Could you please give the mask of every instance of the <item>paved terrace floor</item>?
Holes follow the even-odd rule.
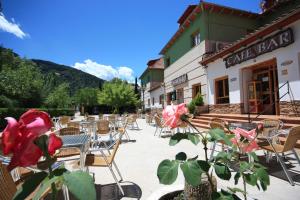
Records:
[[[177,145],[172,147],[168,146],[169,138],[159,138],[158,136],[154,136],[155,127],[146,124],[144,119],[139,119],[138,122],[140,130],[128,130],[131,140],[132,141],[122,143],[117,153],[115,160],[123,176],[124,180],[121,184],[125,192],[125,197],[118,196],[118,189],[108,169],[109,168],[90,168],[90,171],[95,173],[95,180],[97,191],[97,198],[102,200],[133,199],[140,199],[147,200],[158,199],[157,194],[163,191],[172,190],[183,187],[184,179],[182,174],[179,170],[179,176],[176,182],[170,186],[161,185],[156,175],[157,168],[160,162],[164,159],[173,159],[177,153],[182,151],[186,152],[189,157],[193,157],[198,154],[200,159],[204,159],[204,153],[200,144],[196,146],[187,141],[182,141]],[[295,159],[291,160],[292,164],[289,164],[288,167],[294,176],[294,180],[296,180],[296,186],[291,186],[284,175],[279,163],[277,163],[275,159],[266,165],[263,158],[262,162],[268,167],[271,174],[271,184],[266,192],[259,191],[254,187],[249,186],[249,190],[250,196],[256,199],[271,200],[293,200],[300,199],[300,167],[296,164]],[[224,181],[218,180],[218,186],[225,188],[230,185],[233,186],[233,182],[229,183]],[[72,161],[68,165],[72,167]]]

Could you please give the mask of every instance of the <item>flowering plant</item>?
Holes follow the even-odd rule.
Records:
[[[39,187],[33,199],[38,199],[50,186],[52,190],[52,199],[56,199],[57,186],[61,187],[64,183],[69,189],[78,199],[85,199],[91,197],[87,199],[95,199],[95,190],[93,186],[93,180],[89,174],[82,172],[77,172],[71,173],[64,168],[52,169],[52,165],[56,162],[55,153],[63,144],[62,140],[54,133],[50,133],[49,131],[52,126],[51,118],[48,113],[33,109],[30,109],[20,117],[19,121],[8,116],[6,119],[8,123],[2,134],[2,151],[4,155],[12,155],[11,160],[7,168],[10,171],[17,167],[28,167],[36,164],[40,172],[39,172],[28,178],[14,196],[14,199],[24,199],[34,191],[38,187]],[[38,162],[43,157],[45,161]]]
[[[191,141],[195,146],[201,141],[203,145],[205,156],[204,160],[198,159],[198,156],[191,158],[187,158],[187,155],[183,152],[178,153],[175,157],[175,160],[171,160],[167,159],[162,161],[158,166],[157,173],[160,183],[165,184],[171,184],[177,179],[179,165],[188,184],[194,187],[201,185],[201,178],[203,174],[206,176],[210,186],[210,194],[205,197],[200,197],[203,199],[240,199],[237,195],[239,193],[243,194],[244,199],[247,199],[247,195],[246,184],[255,185],[260,189],[266,190],[269,184],[269,177],[263,166],[258,163],[257,155],[252,151],[258,148],[255,138],[256,135],[255,130],[248,132],[241,129],[238,129],[231,132],[227,126],[229,134],[220,129],[212,129],[205,133],[199,132],[188,119],[187,112],[184,104],[167,106],[163,112],[163,117],[165,121],[165,124],[172,128],[176,128],[182,123],[187,123],[195,129],[198,133],[177,133],[171,137],[169,144],[171,146],[175,145],[184,139]],[[242,178],[244,187],[243,189],[229,187],[225,190],[217,191],[213,175],[214,174],[221,179],[226,180],[230,180],[232,176],[230,168],[235,162],[237,169],[233,167],[236,171],[236,173],[234,177],[235,185],[237,184],[240,178]],[[229,150],[228,152],[221,152],[209,159],[207,155],[208,147],[207,149],[208,142],[219,142],[228,146]],[[249,162],[243,161],[241,158],[241,153],[246,154],[249,158]],[[185,187],[184,194],[188,191]]]

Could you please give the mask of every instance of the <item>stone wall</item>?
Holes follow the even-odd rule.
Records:
[[[297,116],[297,112],[299,117],[300,111],[300,102],[299,100],[295,100],[294,102],[293,100],[293,103],[285,101],[280,101],[280,115],[295,116]]]
[[[214,105],[209,105],[209,111],[210,113],[225,114],[241,114],[243,109],[243,108],[242,104],[216,104]]]

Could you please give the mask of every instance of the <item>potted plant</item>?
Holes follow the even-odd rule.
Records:
[[[232,134],[225,134],[223,129],[213,129],[205,133],[200,132],[194,133],[177,133],[170,138],[169,145],[174,146],[182,140],[189,140],[192,144],[196,145],[200,142],[202,143],[205,157],[200,159],[197,154],[192,158],[188,158],[184,152],[178,153],[173,160],[167,159],[162,161],[159,165],[157,171],[157,175],[161,184],[172,184],[177,179],[179,166],[183,174],[186,182],[183,193],[183,199],[195,200],[226,199],[233,200],[242,198],[246,200],[248,198],[247,189],[247,183],[265,191],[270,183],[268,175],[264,167],[257,162],[258,160],[254,151],[257,147],[253,132],[240,131],[230,132]],[[188,118],[187,114],[187,109],[184,104],[167,106],[163,112],[163,117],[166,125],[172,129],[178,127],[182,123],[188,123],[193,127]],[[229,147],[230,151],[219,153],[211,159],[208,159],[208,142],[221,142]],[[228,181],[234,177],[235,186],[241,178],[244,188],[241,189],[234,187],[221,188],[217,189],[216,177]],[[230,167],[235,164],[235,175],[233,176]],[[249,158],[249,162],[242,160],[242,154]]]
[[[204,105],[204,103],[202,95],[199,92],[194,99],[195,107],[195,114],[200,115],[198,114],[208,113],[209,111],[209,109],[208,105]]]

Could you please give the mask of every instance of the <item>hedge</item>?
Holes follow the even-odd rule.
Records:
[[[5,118],[8,117],[12,117],[16,119],[19,119],[20,116],[30,108],[0,108],[0,131],[5,128],[6,124],[7,124]],[[65,109],[47,108],[38,108],[36,109],[44,111],[48,113],[49,113],[51,117],[56,117],[65,115],[68,116],[73,116],[75,112],[73,109]]]

